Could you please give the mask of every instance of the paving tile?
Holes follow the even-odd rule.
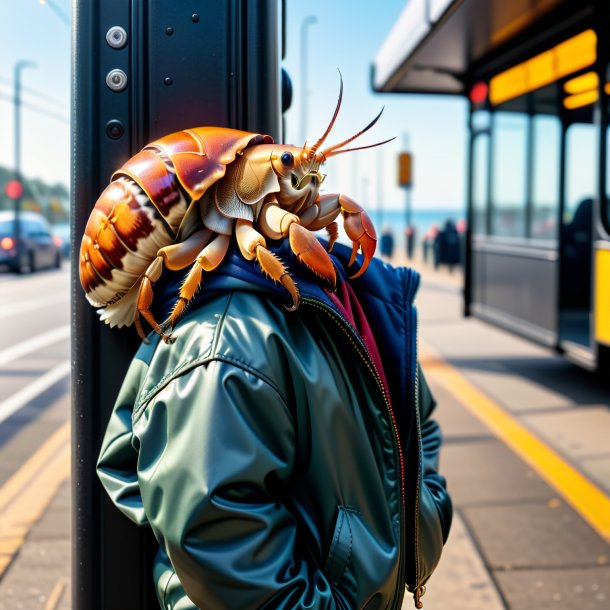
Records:
[[[610,566],[585,569],[573,569],[496,572],[495,576],[505,597],[509,603],[509,610],[608,610],[610,606]]]
[[[456,442],[480,439],[486,437],[492,438],[491,431],[460,404],[456,401],[455,397],[442,386],[429,380],[432,392],[437,402],[437,406],[434,412],[433,417],[441,426],[445,442]]]
[[[574,461],[587,457],[610,457],[610,410],[604,405],[594,405],[590,406],[580,406],[565,412],[559,412],[524,416],[523,421],[541,436],[549,441],[562,452]]]
[[[463,507],[463,513],[470,528],[474,533],[488,565],[495,569],[573,567],[593,566],[610,563],[610,548],[594,530],[590,528],[574,510],[557,497],[547,502],[542,501],[497,506]]]
[[[498,440],[490,439],[477,442],[453,443],[446,443],[441,452],[441,469],[448,482],[449,489],[455,502],[463,507],[485,503],[493,504],[522,502],[537,499],[545,501],[553,496],[552,491],[535,473],[510,450]]]
[[[518,413],[531,410],[556,409],[561,407],[566,408],[573,406],[573,401],[564,395],[525,377],[515,375],[499,362],[487,366],[493,366],[494,370],[481,370],[474,366],[465,368],[461,371],[490,397],[510,411]]]
[[[66,507],[70,484],[66,482],[62,486],[40,521],[36,523],[19,552],[0,581],[0,610],[46,610],[49,597],[56,586],[61,583],[66,584],[57,610],[69,610],[70,590],[69,580],[71,547],[70,542],[68,513]]]
[[[580,463],[585,473],[596,483],[606,490],[606,492],[610,494],[610,456],[608,457],[594,458],[581,460]]]

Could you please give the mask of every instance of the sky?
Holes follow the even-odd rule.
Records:
[[[38,0],[3,0],[0,4],[0,165],[14,168],[13,119],[13,74],[15,62],[22,60],[34,61],[37,67],[24,69],[22,73],[23,96],[22,121],[22,172],[29,177],[38,177],[51,184],[59,182],[69,185],[70,155],[69,111],[70,107],[70,27],[64,19],[70,15],[70,0],[50,0],[64,18],[59,15],[48,4],[44,5]],[[48,114],[35,111],[26,105],[34,106]]]
[[[423,209],[463,209],[465,200],[467,103],[464,99],[452,97],[373,93],[370,86],[372,61],[406,4],[405,0],[384,0],[380,2],[337,0],[311,0],[305,3],[287,0],[287,51],[284,66],[292,77],[294,92],[293,104],[287,115],[286,142],[302,146],[301,107],[304,96],[300,71],[300,34],[302,21],[312,14],[318,21],[308,27],[308,98],[307,139],[312,142],[323,133],[334,111],[339,89],[338,68],[342,73],[344,85],[343,102],[339,117],[327,142],[332,144],[352,135],[365,126],[385,106],[384,113],[374,128],[357,140],[363,145],[380,141],[396,136],[396,140],[379,148],[340,155],[329,160],[325,168],[327,175],[325,186],[328,192],[343,192],[374,210],[381,198],[388,210],[404,208],[405,192],[397,186],[397,156],[405,147],[405,135],[410,150],[414,156],[414,184],[412,196],[414,208]],[[381,165],[382,181],[377,181],[378,169]]]
[[[373,210],[381,199],[385,208],[403,209],[405,194],[397,185],[397,155],[407,144],[414,156],[413,207],[423,209],[462,209],[465,200],[466,102],[462,99],[372,93],[370,86],[371,62],[405,4],[405,0],[386,0],[376,3],[366,0],[311,0],[306,3],[287,0],[287,54],[284,66],[292,77],[294,89],[293,105],[287,114],[286,143],[302,144],[301,103],[304,98],[300,68],[300,33],[302,20],[313,14],[318,21],[308,29],[308,91],[307,137],[311,142],[322,134],[336,106],[339,85],[338,68],[344,77],[344,96],[342,110],[328,142],[333,143],[350,136],[364,126],[385,106],[385,112],[375,127],[360,140],[364,145],[396,136],[396,140],[380,148],[332,157],[325,168],[328,176],[325,186],[328,192],[344,192]],[[23,111],[22,171],[28,176],[69,185],[70,163],[69,105],[70,95],[70,29],[64,18],[70,14],[70,0],[5,0],[0,7],[0,165],[13,167],[13,104],[5,98],[12,95],[13,67],[19,59],[33,60],[38,66],[23,71]],[[49,114],[42,114],[24,105],[28,104]]]

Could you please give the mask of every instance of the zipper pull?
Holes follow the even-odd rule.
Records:
[[[415,607],[419,609],[423,608],[423,602],[421,601],[421,597],[425,596],[426,590],[425,584],[416,588],[413,594],[414,599]]]

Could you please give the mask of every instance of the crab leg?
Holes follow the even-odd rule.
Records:
[[[271,199],[264,204],[258,219],[258,225],[264,236],[270,239],[276,240],[287,237],[291,224],[301,222],[298,216],[279,207],[277,200]]]
[[[161,327],[155,319],[150,309],[153,299],[153,284],[160,278],[164,266],[171,270],[180,270],[191,264],[197,254],[209,240],[211,234],[210,230],[203,230],[194,234],[183,242],[164,247],[159,250],[156,257],[146,270],[138,291],[137,304],[138,314],[135,319],[135,326],[140,337],[146,341],[146,337],[139,319],[140,314],[165,341],[170,338],[162,332]]]
[[[300,299],[298,288],[284,265],[278,257],[267,249],[265,238],[257,230],[253,228],[251,220],[237,219],[235,229],[235,236],[240,250],[243,256],[248,260],[252,260],[256,258],[264,273],[269,277],[276,282],[280,282],[289,293],[293,301],[292,306],[286,308],[291,312],[297,309]]]
[[[163,326],[168,324],[173,328],[179,318],[183,313],[191,299],[194,297],[201,283],[203,271],[210,272],[217,268],[224,258],[228,250],[230,243],[230,236],[221,234],[217,236],[201,250],[196,259],[189,272],[183,281],[179,292],[179,296],[168,319],[164,322]]]
[[[155,331],[165,340],[169,338],[161,329],[150,309],[153,299],[153,283],[157,281],[160,277],[163,269],[163,260],[162,256],[157,256],[146,270],[138,291],[137,302],[136,329],[141,338],[145,341],[147,340],[137,315],[141,315]]]

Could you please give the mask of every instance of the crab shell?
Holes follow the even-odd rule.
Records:
[[[81,245],[79,266],[80,278],[88,300],[93,306],[105,308],[101,317],[112,326],[131,325],[137,311],[136,303],[138,284],[145,271],[160,249],[188,236],[198,227],[186,212],[199,206],[191,206],[192,202],[198,200],[225,175],[227,168],[245,148],[259,144],[273,144],[271,136],[220,127],[200,127],[170,134],[148,145],[113,174],[111,182],[98,199],[87,223]],[[240,216],[229,213],[232,218]]]

